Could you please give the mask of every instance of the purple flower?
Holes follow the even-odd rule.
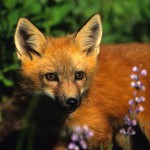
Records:
[[[137,81],[137,85],[140,89],[143,85],[141,81]]]
[[[147,70],[145,69],[144,68],[141,72],[142,77],[143,76],[146,76],[147,74]]]
[[[141,96],[139,97],[135,97],[135,102],[137,103],[144,102],[145,101],[145,97]]]
[[[137,66],[134,66],[132,69],[133,72],[138,72],[139,70]]]
[[[84,127],[77,126],[74,128],[71,138],[71,140],[68,146],[68,150],[79,150],[81,149],[86,150],[88,146],[88,142],[87,144],[88,139],[92,137],[94,134],[89,128],[87,125],[82,126]]]
[[[135,135],[136,132],[135,131],[132,127],[133,126],[129,126],[127,129],[126,134],[130,136],[131,135]]]
[[[123,128],[119,130],[119,133],[126,135],[126,130]]]
[[[135,134],[136,133],[134,129],[134,126],[138,125],[137,124],[137,120],[136,120],[138,113],[144,111],[144,107],[140,105],[139,107],[139,103],[143,102],[145,101],[145,97],[144,96],[140,96],[140,91],[145,91],[145,87],[141,81],[140,78],[147,75],[147,73],[146,69],[140,70],[142,69],[140,69],[136,66],[135,65],[132,69],[132,70],[134,73],[130,75],[130,77],[132,80],[130,84],[132,88],[136,89],[135,90],[133,94],[134,98],[130,99],[128,102],[128,103],[130,107],[128,111],[129,114],[127,115],[125,115],[124,120],[125,127],[119,130],[121,131],[118,131],[122,134],[127,135],[125,136],[130,136]]]
[[[133,106],[135,103],[136,102],[132,99],[130,99],[128,103],[129,103],[129,105]]]
[[[132,125],[135,126],[137,125],[137,123],[136,119],[133,119],[131,122]]]
[[[131,87],[134,88],[138,87],[137,86],[136,82],[132,81],[131,83]]]
[[[140,96],[139,101],[140,102],[144,102],[146,98],[144,96]]]
[[[138,80],[138,76],[134,74],[132,74],[131,73],[130,78],[134,80]]]
[[[75,142],[79,140],[79,136],[75,133],[73,133],[71,138],[73,142],[74,141]]]
[[[142,106],[140,106],[136,108],[136,112],[138,115],[139,112],[143,112],[144,111],[144,107]]]
[[[127,114],[124,118],[124,122],[126,125],[130,125],[131,123],[131,121],[129,117],[128,116]]]
[[[133,114],[133,110],[131,108],[129,109],[128,110],[129,114],[133,115],[131,114]]]
[[[75,145],[74,143],[69,143],[68,148],[69,149],[74,149]]]
[[[80,144],[82,148],[83,149],[87,149],[87,142],[84,140],[80,140]]]
[[[127,129],[123,128],[119,130],[119,133],[124,134],[122,135],[128,136],[135,135],[136,132],[135,131],[130,125]]]
[[[131,83],[131,87],[136,89],[139,90],[145,91],[145,87],[142,83],[141,81],[135,81],[137,82],[132,81]]]
[[[144,108],[145,107],[141,106],[137,109],[139,109],[139,113],[140,112],[144,111]]]
[[[134,99],[137,104],[139,101],[139,97],[135,97],[135,99]]]
[[[76,132],[81,132],[81,130],[82,130],[80,126],[76,126],[74,130]]]
[[[84,125],[83,128],[84,133],[85,131],[85,136],[88,138],[92,137],[94,134],[92,131],[91,132],[87,125]]]
[[[86,133],[86,135],[89,139],[90,138],[95,134],[91,131],[90,131]]]

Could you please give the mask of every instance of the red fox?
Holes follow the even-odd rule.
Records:
[[[79,125],[81,126],[86,124],[94,133],[94,136],[89,141],[89,149],[93,150],[100,149],[100,145],[103,144],[105,150],[107,150],[117,132],[123,124],[123,118],[128,112],[129,107],[128,102],[132,95],[133,91],[130,85],[130,77],[132,67],[142,65],[150,73],[150,45],[146,44],[129,44],[107,45],[100,45],[102,36],[102,26],[100,16],[99,14],[94,14],[80,30],[73,34],[70,34],[64,37],[46,37],[28,20],[22,17],[18,22],[15,34],[15,43],[17,50],[17,54],[18,58],[21,62],[21,68],[20,70],[22,78],[21,85],[25,91],[38,95],[44,95],[47,97],[43,99],[38,108],[39,114],[43,117],[39,118],[43,121],[38,122],[49,135],[50,149],[58,150],[62,150],[66,149],[68,140],[74,127]],[[139,114],[137,118],[140,128],[150,142],[150,139],[150,77],[149,73],[143,80],[147,90],[142,95],[146,97],[146,101],[143,104],[144,108],[143,112]],[[42,102],[47,101],[44,109],[48,109],[49,113],[45,113],[42,109]],[[43,120],[47,117],[48,121]]]

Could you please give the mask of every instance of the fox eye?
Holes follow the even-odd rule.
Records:
[[[77,71],[75,74],[75,80],[82,80],[83,79],[85,75],[83,71]]]
[[[48,81],[58,81],[59,79],[58,80],[58,75],[55,73],[47,73],[45,76]]]

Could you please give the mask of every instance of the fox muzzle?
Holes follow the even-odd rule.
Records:
[[[61,107],[62,107],[65,112],[70,113],[74,112],[80,105],[81,101],[81,99],[80,98],[76,99],[78,98],[69,97],[71,98],[67,98],[66,100],[63,100],[59,98],[56,99],[58,100],[56,100]]]

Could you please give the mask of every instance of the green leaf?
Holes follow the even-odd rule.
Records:
[[[19,64],[12,64],[12,65],[5,67],[2,71],[2,72],[6,72],[16,70],[19,68]]]
[[[27,14],[35,14],[42,13],[41,10],[42,6],[39,1],[33,0],[27,0],[23,2],[23,10],[26,11]]]
[[[15,26],[19,18],[20,10],[17,9],[8,14],[7,19],[7,20],[9,23],[9,27],[13,28],[14,26],[14,24]]]
[[[5,7],[9,9],[10,9],[14,8],[17,2],[16,0],[3,0],[2,2]]]
[[[47,34],[51,33],[50,32],[50,27],[56,25],[62,21],[67,14],[68,13],[72,10],[72,5],[70,4],[65,4],[62,6],[57,6],[50,8],[52,9],[46,8],[46,14],[48,17],[47,21],[44,23],[44,25],[46,29]]]
[[[6,87],[10,87],[14,85],[13,81],[5,78],[5,77],[0,71],[0,80]]]
[[[5,86],[10,87],[14,85],[13,81],[6,79],[4,79],[3,82]]]

